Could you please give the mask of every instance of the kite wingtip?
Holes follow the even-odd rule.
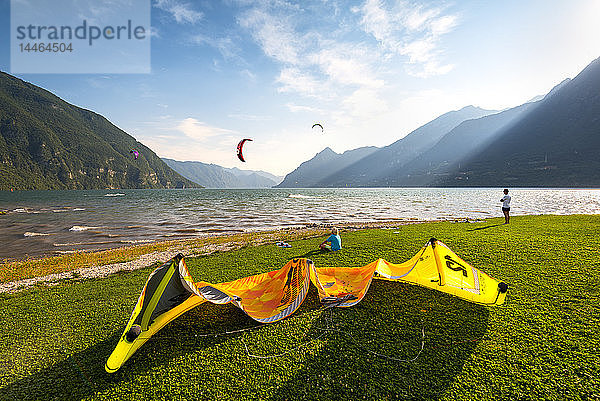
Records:
[[[105,371],[108,373],[115,373],[118,369],[119,371],[120,366],[116,368],[113,368],[109,367],[109,363],[108,360],[105,364]]]
[[[506,293],[509,287],[508,284],[504,283],[505,282],[501,282],[497,284],[499,285],[498,286],[499,292],[503,294]]]

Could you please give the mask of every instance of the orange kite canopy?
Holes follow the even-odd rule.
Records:
[[[237,148],[237,155],[240,161],[245,162],[245,159],[243,155],[243,147],[245,142],[249,141],[253,141],[252,139],[246,138],[247,139],[243,139],[238,143]]]
[[[194,282],[187,269],[183,255],[179,254],[152,272],[148,279],[122,335],[116,347],[106,362],[105,369],[110,373],[117,371],[151,336],[171,321],[187,311],[207,301],[217,304],[233,303],[254,320],[263,323],[272,323],[287,317],[297,310],[306,296],[311,282],[317,287],[321,302],[326,306],[345,307],[353,306],[363,299],[374,278],[411,283],[448,293],[471,302],[487,305],[499,305],[504,302],[508,288],[507,284],[498,281],[464,261],[442,242],[432,238],[413,258],[399,265],[380,259],[361,267],[316,267],[311,260],[303,258],[293,259],[280,269],[224,283],[215,284],[204,282]]]

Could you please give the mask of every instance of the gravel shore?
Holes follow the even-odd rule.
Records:
[[[248,240],[240,240],[238,235],[224,235],[232,240],[217,244],[211,243],[203,244],[197,241],[181,240],[170,245],[167,250],[147,253],[127,262],[101,265],[76,269],[68,271],[4,283],[0,283],[0,293],[14,293],[31,287],[37,284],[52,285],[65,280],[82,280],[94,278],[102,278],[121,271],[132,271],[152,265],[158,262],[162,263],[170,259],[176,254],[181,253],[187,257],[193,257],[211,254],[215,252],[223,252],[249,245],[254,246],[278,242],[283,235],[293,235],[296,239],[316,237],[326,234],[333,224],[312,224],[299,228],[293,228],[266,232],[262,232]],[[342,231],[350,231],[373,228],[394,228],[402,225],[422,223],[425,221],[393,221],[362,223],[347,223],[334,225]]]

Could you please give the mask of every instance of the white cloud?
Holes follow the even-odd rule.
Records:
[[[444,8],[432,6],[428,8],[422,5],[400,2],[392,6],[387,6],[379,0],[367,0],[361,10],[363,14],[361,21],[363,30],[377,40],[385,51],[393,55],[407,56],[408,60],[407,73],[414,76],[423,77],[446,74],[453,69],[453,65],[442,62],[442,52],[439,45],[442,36],[453,30],[458,25],[458,15],[443,15]]]
[[[193,44],[201,45],[205,44],[214,48],[218,51],[225,60],[230,61],[234,60],[243,64],[245,63],[240,55],[241,51],[235,40],[230,37],[226,37],[212,38],[203,34],[196,34],[190,37],[189,41]]]
[[[327,103],[331,106],[343,107],[344,99],[348,96],[353,96],[348,102],[357,103],[356,97],[366,92],[356,90],[369,87],[369,104],[378,96],[377,90],[385,86],[385,80],[381,77],[380,58],[378,47],[351,40],[340,40],[339,36],[353,25],[346,22],[339,22],[337,16],[333,28],[326,25],[332,21],[306,20],[309,14],[307,10],[282,2],[276,2],[267,4],[255,3],[238,18],[238,24],[247,30],[266,56],[278,63],[279,73],[275,81],[280,93],[300,95],[319,103]],[[322,18],[328,18],[321,8],[318,12]],[[296,112],[302,109],[294,107],[288,107],[291,111]],[[314,109],[321,109],[321,107],[310,106]],[[353,107],[345,110],[355,110]],[[379,99],[380,105],[384,101]]]
[[[162,154],[176,158],[214,163],[229,167],[234,166],[286,173],[327,146],[337,144],[343,147],[335,151],[367,145],[387,145],[429,119],[433,111],[446,107],[451,100],[430,93],[411,100],[411,89],[397,90],[415,79],[406,76],[425,77],[447,73],[453,68],[444,58],[442,37],[457,27],[458,17],[448,12],[447,8],[432,4],[419,5],[406,0],[400,0],[392,4],[376,0],[368,0],[350,10],[338,9],[330,2],[288,4],[285,0],[265,1],[230,0],[241,10],[236,19],[241,31],[230,30],[219,34],[194,32],[191,42],[198,45],[208,45],[218,50],[225,62],[237,61],[252,54],[254,47],[243,41],[249,38],[276,67],[273,83],[284,100],[283,105],[289,112],[285,128],[275,123],[272,128],[262,127],[259,132],[236,132],[214,126],[192,117],[172,121],[167,131],[182,138],[183,145],[157,137],[151,140],[163,140]],[[235,146],[241,137],[254,138],[247,151],[247,163],[240,165],[235,156]],[[225,114],[230,119],[249,121],[267,121],[266,117],[249,113],[245,110],[236,110]],[[317,135],[309,129],[313,121],[323,121],[327,131],[326,135]],[[255,73],[245,63],[238,72],[252,82],[258,81]],[[253,124],[244,124],[245,130]],[[230,120],[233,125],[241,122]]]
[[[154,136],[141,139],[141,142],[155,150],[160,157],[165,157],[183,161],[200,161],[206,163],[213,163],[226,166],[234,162],[235,152],[235,146],[228,148],[224,148],[220,146],[205,146],[195,143],[182,144],[181,142],[166,136]]]
[[[404,75],[423,77],[446,74],[453,68],[452,64],[445,62],[440,44],[442,36],[456,28],[458,17],[447,12],[446,7],[435,5],[420,5],[406,0],[388,4],[379,0],[366,0],[362,5],[351,9],[343,16],[339,15],[340,10],[330,3],[324,3],[316,10],[312,4],[290,5],[284,1],[266,2],[248,2],[241,4],[245,9],[237,20],[239,25],[246,30],[265,55],[275,62],[279,69],[275,81],[278,93],[302,96],[311,102],[303,107],[287,103],[288,109],[293,112],[309,111],[322,113],[328,109],[332,119],[342,126],[351,126],[355,121],[386,113],[391,107],[390,96],[395,97],[389,90],[391,80],[397,82],[398,66],[403,69]]]
[[[409,62],[414,64],[417,63],[423,63],[429,61],[432,57],[432,53],[435,49],[435,45],[432,41],[427,38],[417,39],[404,45],[400,47],[399,51],[400,53],[409,57]]]
[[[343,85],[355,85],[376,88],[384,86],[384,81],[376,77],[376,75],[372,70],[371,62],[367,61],[372,59],[372,55],[368,50],[356,45],[342,44],[334,44],[320,50],[316,55],[312,56],[322,72],[326,74],[333,82]]]
[[[387,111],[388,107],[387,103],[382,99],[379,96],[375,90],[367,88],[360,88],[344,99],[343,104],[349,110],[351,115],[361,118],[367,118],[371,119]]]
[[[237,21],[241,26],[250,30],[253,37],[260,45],[265,54],[282,63],[295,64],[299,61],[299,52],[302,46],[298,37],[292,28],[293,23],[288,16],[270,14],[265,10],[254,8],[242,15]]]
[[[177,23],[182,24],[188,23],[190,24],[194,24],[199,21],[204,17],[203,13],[195,10],[191,4],[186,2],[182,2],[175,0],[157,0],[154,5],[155,7],[160,9],[170,14],[175,19]]]
[[[191,117],[180,119],[176,119],[170,116],[160,116],[150,120],[136,124],[145,126],[145,129],[130,129],[129,131],[135,133],[136,139],[155,150],[160,157],[166,157],[178,160],[200,161],[207,163],[214,163],[226,166],[232,166],[237,158],[235,154],[235,148],[242,134],[230,129],[212,126],[206,123]]]
[[[279,92],[292,92],[311,97],[325,97],[327,93],[322,91],[324,84],[316,79],[313,75],[295,67],[287,67],[282,69],[276,81],[282,85],[278,89]]]
[[[233,131],[208,125],[194,118],[189,117],[184,119],[177,124],[176,129],[184,134],[190,138],[198,141],[202,141],[208,138],[225,134],[233,133]]]
[[[303,105],[299,105],[291,103],[287,103],[286,106],[290,111],[294,113],[303,112],[307,112],[315,114],[320,113],[318,114],[323,113],[323,110],[319,109],[315,107]]]
[[[389,40],[394,29],[390,20],[390,16],[388,14],[383,8],[379,0],[367,0],[363,6],[362,10],[356,7],[355,12],[359,12],[362,11],[363,15],[361,22],[365,32],[372,34],[376,40],[385,45]]]
[[[434,36],[440,36],[450,32],[454,28],[458,25],[458,20],[457,16],[453,15],[447,15],[436,19],[431,22],[430,27],[431,31]]]
[[[441,64],[435,60],[430,60],[418,66],[407,66],[407,73],[413,76],[423,78],[427,78],[431,76],[448,74],[446,73],[450,72],[454,68],[454,64]]]
[[[430,25],[441,12],[440,8],[423,9],[425,8],[421,5],[415,5],[407,3],[398,3],[398,9],[391,12],[395,12],[393,18],[402,22],[407,29],[411,31],[427,31],[430,27]]]

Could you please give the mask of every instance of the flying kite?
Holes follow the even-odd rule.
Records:
[[[319,123],[315,123],[315,125],[314,123],[312,127],[313,129],[317,126],[321,128],[322,132],[324,132],[324,130],[323,126]]]
[[[238,143],[237,148],[237,155],[239,159],[243,162],[245,162],[242,151],[243,146],[246,141],[254,141],[251,139],[246,139],[243,139]]]
[[[134,159],[137,160],[139,155],[139,152],[136,150],[130,150],[130,153],[134,155]]]
[[[471,302],[486,305],[499,305],[505,302],[508,285],[495,279],[464,261],[442,242],[432,237],[413,258],[399,265],[380,259],[361,267],[316,267],[311,260],[303,258],[293,259],[279,269],[224,283],[195,282],[187,269],[183,255],[179,254],[152,272],[147,281],[122,335],[105,365],[105,370],[109,373],[115,372],[147,341],[165,325],[185,312],[205,302],[220,304],[230,303],[241,309],[251,318],[260,323],[272,323],[288,317],[298,309],[307,295],[312,282],[317,289],[319,297],[324,306],[335,307],[351,307],[362,301],[374,278],[418,285],[443,292]]]

